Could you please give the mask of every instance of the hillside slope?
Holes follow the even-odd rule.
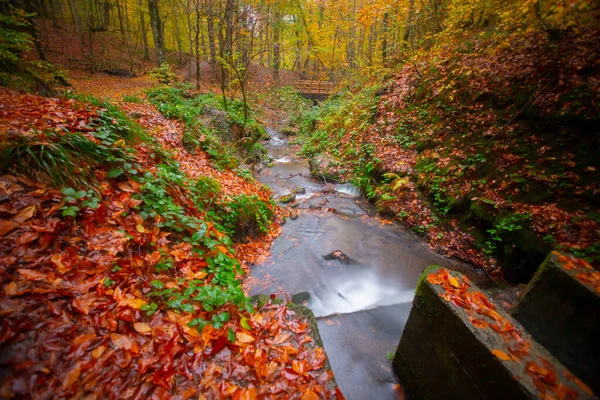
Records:
[[[429,239],[431,246],[446,254],[492,270],[501,264],[506,279],[525,282],[551,248],[564,249],[597,264],[600,259],[598,160],[600,145],[600,30],[594,25],[578,31],[568,29],[556,38],[549,32],[530,31],[507,34],[485,32],[445,40],[443,45],[414,57],[391,76],[378,81],[372,80],[360,89],[331,100],[308,116],[303,125],[304,154],[311,157],[315,175],[355,182],[379,207]]]

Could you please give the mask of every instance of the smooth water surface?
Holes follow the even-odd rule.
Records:
[[[387,355],[395,350],[409,313],[417,281],[422,271],[429,265],[436,264],[464,270],[463,266],[431,251],[419,237],[404,227],[380,220],[370,205],[360,197],[357,189],[349,184],[325,184],[311,178],[307,161],[296,156],[297,148],[291,146],[275,132],[270,131],[271,139],[266,147],[274,161],[273,167],[263,170],[259,176],[260,181],[271,187],[277,197],[302,188],[291,206],[296,208],[299,216],[296,220],[288,219],[279,238],[271,245],[272,256],[264,263],[253,268],[247,286],[251,295],[277,293],[287,296],[306,291],[311,295],[307,303],[317,317],[321,336],[339,387],[348,399],[397,399],[397,386],[392,376],[391,363]],[[344,258],[326,260],[322,257],[338,250]]]

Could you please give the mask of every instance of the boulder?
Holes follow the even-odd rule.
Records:
[[[568,368],[592,388],[596,393],[600,393],[600,273],[584,261],[562,253],[552,252],[540,267],[520,298],[512,314],[528,331],[536,340],[542,344]]]
[[[418,285],[413,305],[392,364],[401,384],[406,390],[409,398],[428,399],[516,399],[562,398],[594,399],[590,390],[565,368],[544,348],[533,339],[518,322],[494,304],[465,276],[435,265],[426,270]]]

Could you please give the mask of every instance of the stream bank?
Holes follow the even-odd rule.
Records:
[[[303,292],[308,293],[306,304],[315,314],[322,339],[339,387],[348,399],[392,399],[397,397],[398,390],[387,355],[395,350],[410,310],[415,288],[422,271],[429,265],[436,264],[466,273],[476,282],[486,284],[486,279],[476,274],[470,267],[436,254],[412,231],[380,218],[372,206],[360,196],[357,189],[347,184],[325,184],[310,177],[308,162],[296,155],[298,148],[292,145],[276,131],[269,130],[270,139],[265,146],[274,163],[259,173],[259,180],[271,188],[276,198],[296,192],[295,200],[289,204],[299,218],[289,218],[271,248],[271,258],[253,268],[246,284],[246,290],[252,295],[273,293],[286,297]]]

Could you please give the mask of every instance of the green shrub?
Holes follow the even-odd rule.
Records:
[[[190,183],[190,189],[192,193],[192,196],[196,204],[199,205],[199,208],[204,208],[208,205],[213,204],[216,200],[221,191],[221,186],[220,182],[214,179],[207,176],[200,176],[195,180]]]
[[[168,63],[162,62],[160,66],[151,70],[149,74],[151,78],[159,84],[166,85],[170,86],[176,84],[178,79],[177,76],[171,69]]]
[[[261,233],[267,233],[273,214],[272,205],[262,200],[257,195],[237,195],[221,205],[221,209],[217,214],[226,233],[239,239],[249,236],[253,237]]]

